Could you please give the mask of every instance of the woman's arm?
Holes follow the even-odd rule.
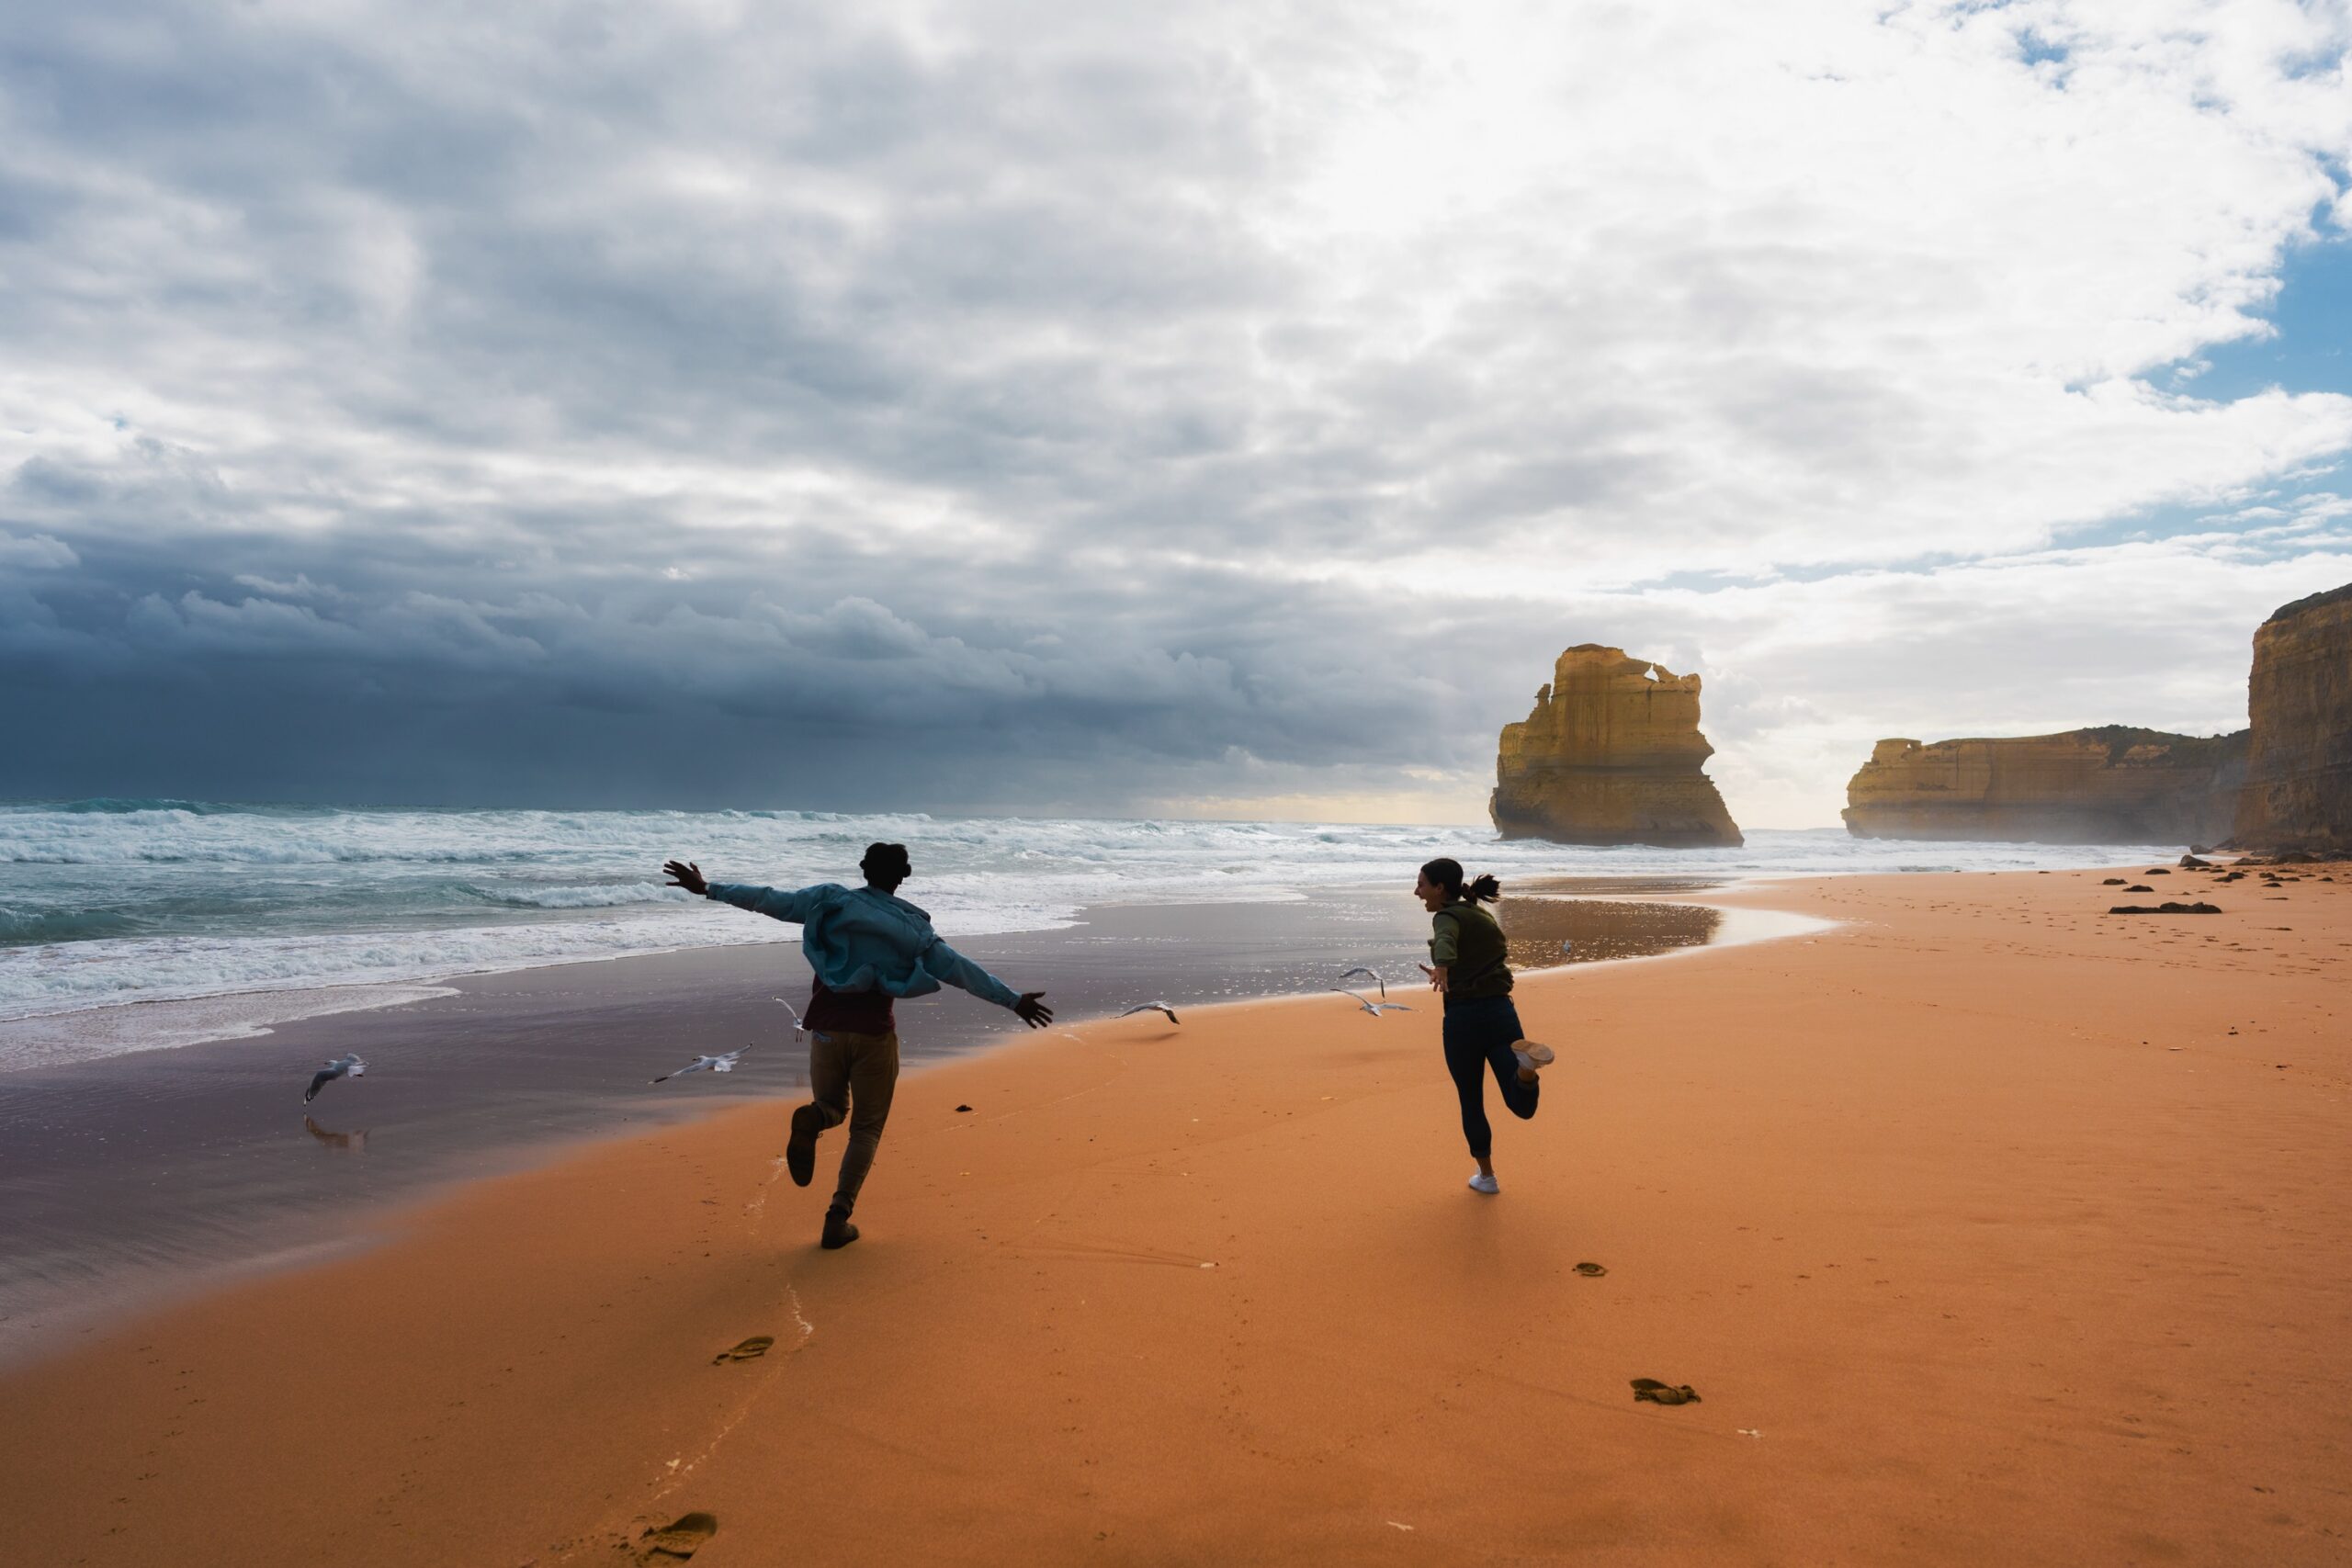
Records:
[[[1431,989],[1442,993],[1447,991],[1450,968],[1458,958],[1459,926],[1458,918],[1449,913],[1441,911],[1432,917],[1433,936],[1430,943],[1432,964],[1420,966],[1430,978]]]

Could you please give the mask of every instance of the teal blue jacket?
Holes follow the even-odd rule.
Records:
[[[830,883],[789,891],[759,886],[710,884],[708,897],[803,927],[802,951],[812,970],[829,989],[842,993],[878,989],[901,998],[937,992],[944,981],[1008,1009],[1020,999],[1010,987],[947,945],[934,931],[926,910],[873,887],[850,888]]]

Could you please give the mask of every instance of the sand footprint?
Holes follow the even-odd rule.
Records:
[[[719,1352],[713,1358],[712,1364],[717,1365],[755,1359],[764,1355],[775,1344],[775,1337],[766,1335],[757,1335],[747,1337],[732,1347]]]
[[[652,1564],[690,1559],[717,1531],[718,1522],[714,1515],[705,1512],[692,1512],[684,1515],[668,1526],[658,1529],[649,1527],[644,1532],[638,1557],[640,1563]]]

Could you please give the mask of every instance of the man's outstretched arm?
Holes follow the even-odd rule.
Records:
[[[821,887],[782,890],[753,885],[712,884],[707,881],[695,863],[667,862],[662,869],[671,880],[665,885],[678,886],[696,896],[705,897],[785,921],[801,924],[814,912]]]
[[[1011,1009],[1032,1028],[1044,1028],[1052,1021],[1053,1010],[1042,1002],[1043,992],[1014,993],[1008,985],[936,938],[920,958],[924,970],[944,983],[955,985],[976,996]]]

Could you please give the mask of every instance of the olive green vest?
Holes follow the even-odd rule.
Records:
[[[1433,916],[1433,924],[1442,933],[1448,925],[1453,928],[1454,956],[1449,968],[1447,995],[1454,999],[1505,995],[1512,989],[1513,978],[1507,961],[1506,938],[1493,914],[1482,903],[1465,900],[1446,906]],[[1433,957],[1441,945],[1434,938],[1431,942]]]

